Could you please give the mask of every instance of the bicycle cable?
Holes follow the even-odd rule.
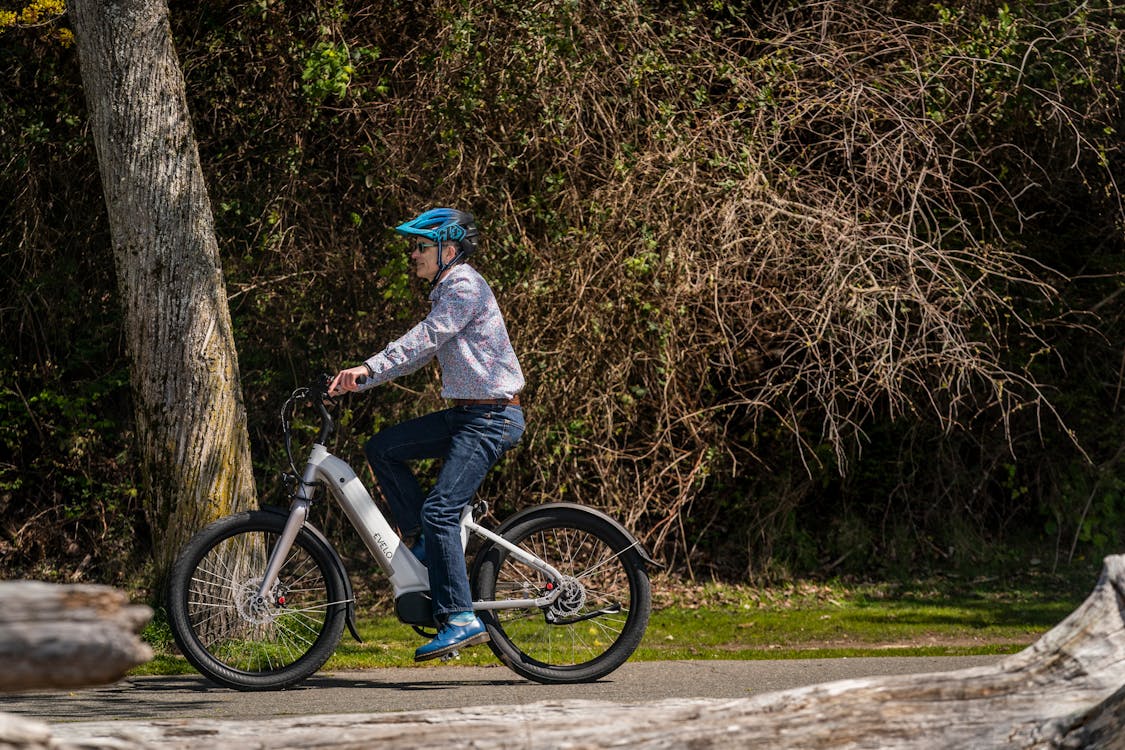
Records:
[[[283,406],[281,412],[281,419],[286,451],[295,481],[301,482],[301,472],[297,469],[292,452],[291,425],[289,415],[296,401],[305,398],[309,392],[309,387],[301,387],[294,390]]]

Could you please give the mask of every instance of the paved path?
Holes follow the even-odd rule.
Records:
[[[766,661],[673,661],[628,663],[599,683],[553,687],[525,681],[501,666],[473,667],[441,666],[400,668],[319,674],[289,691],[244,693],[217,687],[200,676],[150,677],[130,678],[111,686],[77,691],[18,694],[0,697],[0,710],[52,723],[58,722],[192,718],[248,719],[317,714],[372,713],[468,707],[483,705],[519,705],[551,700],[584,699],[626,703],[678,698],[738,698],[829,681],[876,675],[936,672],[992,664],[1001,657],[900,657]]]

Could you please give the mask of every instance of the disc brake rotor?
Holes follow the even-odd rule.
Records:
[[[236,586],[235,598],[235,605],[239,615],[245,621],[259,625],[271,623],[280,613],[286,602],[288,591],[288,587],[281,583],[276,584],[267,597],[260,597],[258,593],[261,586],[261,578],[256,579],[246,579]]]
[[[573,577],[566,577],[556,583],[560,591],[559,595],[548,608],[548,612],[555,618],[565,618],[575,615],[582,609],[586,602],[586,591],[582,583]]]

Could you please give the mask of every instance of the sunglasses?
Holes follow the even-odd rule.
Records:
[[[432,249],[438,247],[435,243],[423,241],[416,241],[413,245],[414,249],[420,252],[424,252],[427,250]]]

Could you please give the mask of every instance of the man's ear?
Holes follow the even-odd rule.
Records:
[[[457,254],[459,250],[459,246],[456,243],[448,242],[447,243],[443,243],[442,248],[443,263],[449,263]]]

